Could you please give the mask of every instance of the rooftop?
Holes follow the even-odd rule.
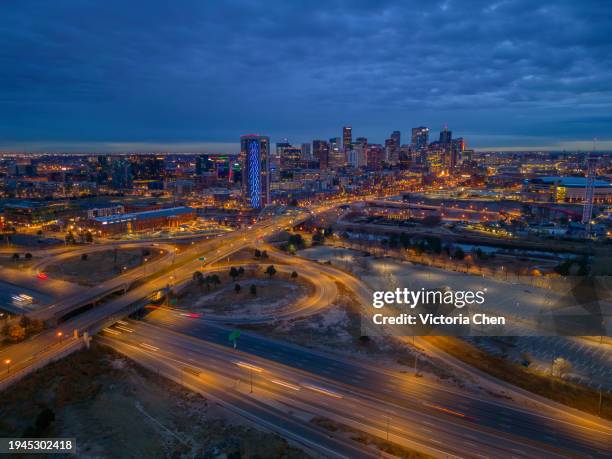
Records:
[[[566,187],[585,187],[587,178],[583,177],[572,177],[550,176],[538,178],[543,182],[548,183],[559,183],[559,185]],[[612,185],[611,183],[603,180],[597,180],[597,178],[594,182],[594,187],[611,187]]]
[[[141,220],[151,218],[168,217],[177,215],[181,215],[194,212],[194,208],[181,206],[183,207],[176,207],[131,213],[111,215],[109,216],[95,217],[92,219],[103,224],[113,223],[127,221]]]

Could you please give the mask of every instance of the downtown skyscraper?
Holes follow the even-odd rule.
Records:
[[[257,135],[243,135],[241,138],[241,144],[240,157],[242,165],[242,190],[244,198],[251,207],[256,209],[261,208],[271,202],[270,193],[270,142],[269,137]]]

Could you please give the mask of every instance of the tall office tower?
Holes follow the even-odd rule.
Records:
[[[452,138],[452,131],[449,131],[447,126],[444,126],[443,130],[440,132],[439,143],[445,146],[449,146],[451,144]]]
[[[417,150],[421,150],[426,148],[428,144],[429,140],[429,128],[421,126],[422,127],[418,127],[412,128],[411,135],[412,147]]]
[[[335,137],[330,139],[329,144],[329,163],[331,168],[337,168],[341,167],[345,165],[345,154],[343,150],[340,137]]]
[[[280,162],[283,154],[283,150],[286,148],[292,147],[291,146],[287,139],[283,139],[283,141],[281,142],[277,142],[276,145],[275,153],[273,157],[270,162],[271,162],[271,166],[274,165],[280,165]]]
[[[323,140],[313,140],[312,145],[314,158],[319,161],[319,168],[323,170],[330,168],[330,162],[329,158],[330,154],[330,147],[328,142]]]
[[[119,157],[121,158],[114,158],[112,161],[112,185],[115,190],[128,189],[132,188],[132,179],[131,164],[127,159]]]
[[[385,159],[388,163],[393,164],[397,164],[399,161],[400,137],[401,136],[400,131],[393,131],[389,139],[386,139],[385,144]]]
[[[301,148],[297,147],[290,146],[283,149],[282,154],[280,159],[280,163],[281,169],[294,169],[299,167],[299,163],[301,155]]]
[[[384,160],[389,163],[391,162],[391,159],[393,155],[394,147],[394,143],[393,139],[389,138],[385,140],[384,147]]]
[[[346,127],[343,127],[342,146],[344,152],[348,154],[348,151],[350,151],[352,147],[352,127],[348,126],[344,126]]]
[[[449,152],[448,153],[449,160],[448,163],[449,171],[453,172],[456,167],[460,164],[465,145],[463,138],[460,137],[456,139],[452,139]]]
[[[270,193],[270,144],[269,137],[256,135],[243,135],[241,138],[241,151],[240,153],[242,165],[242,185],[243,197],[252,208],[261,208],[271,202]]]
[[[400,169],[404,170],[408,169],[411,165],[415,163],[413,157],[414,151],[410,145],[405,144],[400,146],[399,151],[398,158],[398,162]]]
[[[307,161],[312,159],[312,156],[311,143],[303,143],[301,147],[301,160]]]
[[[586,225],[588,225],[588,232],[590,232],[590,223],[593,211],[594,193],[595,172],[596,158],[589,156],[587,159],[587,165],[585,189],[585,196],[583,206],[583,212],[581,222]]]
[[[216,169],[214,161],[210,157],[209,155],[198,155],[196,159],[195,171],[197,176],[201,176],[205,172],[210,172]]]
[[[375,170],[380,170],[383,168],[384,156],[384,150],[381,144],[372,144],[368,146],[366,154],[366,158],[367,168]]]

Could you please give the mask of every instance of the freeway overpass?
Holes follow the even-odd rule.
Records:
[[[58,355],[63,352],[63,348],[73,345],[71,336],[93,335],[109,325],[143,307],[147,304],[146,298],[154,293],[191,277],[195,271],[206,265],[217,262],[275,232],[293,226],[310,217],[311,213],[302,211],[296,214],[284,215],[265,221],[258,222],[250,228],[233,232],[196,244],[176,256],[171,265],[149,266],[149,272],[145,275],[142,270],[136,270],[108,281],[96,287],[82,291],[62,301],[57,302],[41,310],[38,317],[45,318],[49,326],[45,331],[24,342],[10,346],[0,350],[0,361],[10,360],[13,373],[20,372],[25,375],[28,368],[33,368],[41,358],[50,359],[49,353],[41,352],[49,348]],[[12,377],[8,372],[0,374],[0,381]],[[319,207],[316,211],[324,211],[334,204]],[[107,300],[102,304],[93,304],[103,299]],[[198,260],[203,256],[207,257],[205,262]],[[119,297],[114,293],[122,293]]]

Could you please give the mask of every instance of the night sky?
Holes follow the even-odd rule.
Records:
[[[207,151],[234,151],[240,134],[255,132],[270,135],[273,142],[285,137],[295,143],[341,135],[342,125],[353,125],[354,136],[367,136],[371,142],[383,142],[392,130],[400,130],[406,144],[411,126],[426,125],[436,134],[444,124],[475,148],[589,148],[596,136],[602,149],[612,147],[612,1],[559,1],[341,1],[303,2],[291,1],[220,1],[4,0],[0,4],[0,149],[35,151]]]

